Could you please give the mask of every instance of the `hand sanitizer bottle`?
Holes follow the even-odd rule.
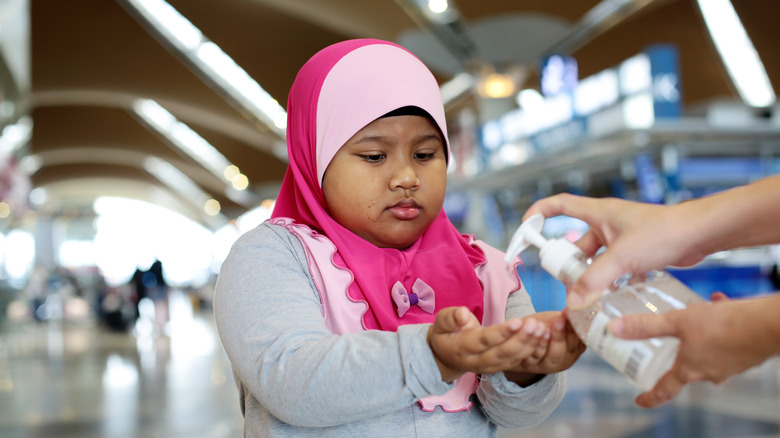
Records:
[[[662,337],[643,340],[624,340],[609,333],[608,326],[610,321],[624,315],[643,313],[658,313],[684,308],[690,304],[704,300],[665,271],[653,271],[642,275],[625,275],[615,281],[612,288],[605,290],[599,300],[588,308],[568,311],[568,318],[575,331],[585,344],[616,369],[625,375],[643,390],[652,389],[656,383],[673,365],[679,346],[679,339],[672,337]],[[540,249],[541,267],[568,286],[573,285],[588,266],[587,257],[575,244],[563,239],[545,239],[541,232],[545,219],[542,215],[534,215],[525,221],[514,234],[506,255],[507,265],[518,254],[532,244]]]

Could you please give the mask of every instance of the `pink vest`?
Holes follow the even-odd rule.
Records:
[[[304,225],[295,224],[293,220],[288,218],[276,218],[268,221],[273,224],[284,226],[301,241],[304,247],[310,272],[320,297],[326,327],[335,335],[364,330],[362,318],[367,309],[367,304],[362,301],[352,301],[347,292],[353,280],[352,274],[348,269],[338,266],[333,262],[333,258],[337,257],[335,245],[326,237]],[[520,289],[521,284],[515,269],[508,271],[503,260],[505,254],[481,241],[475,240],[472,235],[470,244],[482,250],[486,257],[487,263],[475,267],[475,271],[483,286],[484,302],[483,326],[493,325],[504,321],[508,295]],[[432,411],[439,405],[444,411],[451,412],[471,409],[469,397],[476,392],[478,384],[477,376],[473,373],[467,373],[458,378],[453,389],[441,396],[429,396],[419,400],[423,410]]]

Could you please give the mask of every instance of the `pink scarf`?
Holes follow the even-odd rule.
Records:
[[[355,278],[348,291],[351,300],[367,302],[369,308],[363,316],[363,328],[395,331],[399,325],[432,322],[438,309],[452,306],[467,306],[481,322],[483,314],[483,290],[474,268],[486,262],[481,250],[469,244],[469,238],[456,230],[443,210],[419,240],[406,249],[379,248],[359,237],[336,222],[327,212],[321,186],[322,177],[329,163],[340,147],[360,129],[388,112],[404,106],[417,106],[430,114],[444,135],[449,157],[449,146],[443,106],[437,82],[422,62],[404,48],[386,41],[362,39],[346,41],[332,45],[315,54],[300,70],[291,89],[288,101],[287,147],[290,161],[272,217],[285,217],[310,227],[328,237],[338,249],[333,262],[349,270]],[[418,278],[435,291],[435,310],[430,314],[414,304],[400,318],[390,292],[399,280],[406,291],[411,292]]]

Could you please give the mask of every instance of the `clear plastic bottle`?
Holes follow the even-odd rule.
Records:
[[[644,313],[659,313],[683,308],[692,303],[704,301],[698,295],[665,271],[652,271],[643,275],[626,275],[616,280],[611,288],[604,291],[601,298],[591,306],[580,310],[569,310],[568,319],[576,332],[586,345],[616,369],[625,375],[643,390],[649,390],[673,365],[679,346],[679,339],[672,337],[662,337],[643,340],[624,340],[609,333],[608,326],[610,321],[624,315]],[[588,266],[587,258],[577,246],[563,239],[545,239],[541,232],[545,218],[540,215],[534,215],[524,222],[515,233],[510,243],[506,258],[507,263],[530,245],[540,247],[541,267],[568,286],[575,282]]]

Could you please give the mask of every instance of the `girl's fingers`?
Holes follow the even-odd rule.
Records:
[[[493,345],[470,357],[471,366],[475,369],[489,373],[514,369],[524,360],[528,358],[541,348],[542,352],[537,354],[545,355],[542,351],[546,350],[546,344],[549,337],[547,328],[542,323],[532,320],[517,321],[522,324],[513,333],[502,342]]]
[[[478,354],[494,348],[505,342],[513,336],[522,326],[522,321],[516,318],[513,318],[503,323],[487,327],[478,326],[473,329],[466,330],[456,334],[460,338],[458,342],[462,351],[468,354]]]
[[[548,353],[548,349],[550,345],[551,335],[551,330],[544,324],[529,318],[527,321],[529,327],[526,332],[529,336],[533,336],[535,342],[530,345],[532,349],[528,357],[523,360],[524,365],[534,365],[540,362]]]
[[[457,307],[449,307],[443,309],[438,313],[434,322],[434,326],[433,328],[436,333],[450,333],[457,332],[465,323],[460,322],[459,319],[463,319],[465,318],[462,314],[461,308]]]

